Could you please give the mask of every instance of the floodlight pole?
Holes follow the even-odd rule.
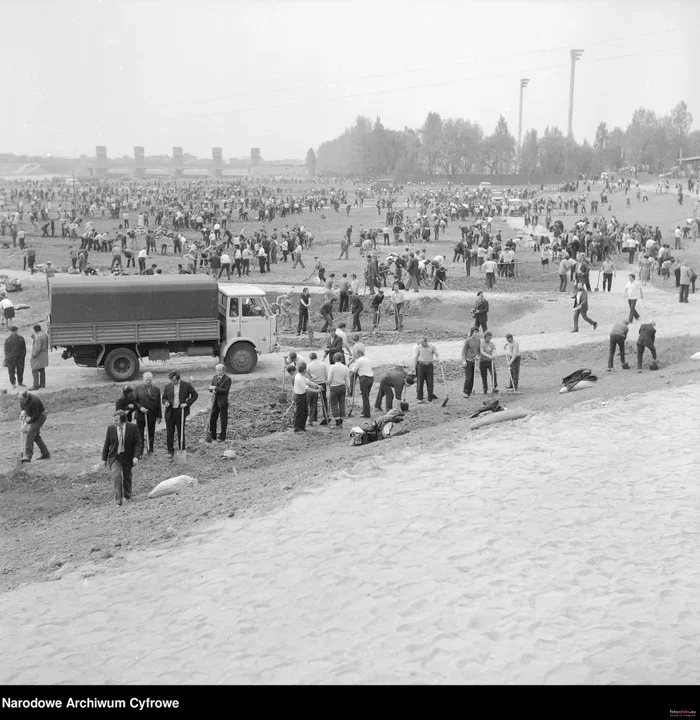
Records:
[[[518,150],[520,151],[521,147],[522,133],[522,127],[523,105],[523,94],[524,88],[529,84],[529,79],[520,79],[520,92],[519,115],[518,138]]]
[[[574,86],[575,80],[575,68],[576,62],[582,55],[584,51],[580,49],[571,49],[570,52],[571,61],[570,80],[569,106],[568,125],[568,136],[570,139],[573,135],[572,129],[573,117]]]

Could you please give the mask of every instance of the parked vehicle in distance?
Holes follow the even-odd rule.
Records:
[[[168,360],[174,352],[190,356],[217,356],[233,374],[247,374],[255,368],[259,354],[274,352],[277,346],[277,318],[266,299],[264,290],[252,285],[221,283],[207,275],[147,276],[108,276],[59,275],[53,278],[50,285],[48,322],[50,347],[64,347],[63,358],[73,358],[76,364],[86,367],[103,367],[110,378],[119,382],[131,380],[138,374],[141,359]]]

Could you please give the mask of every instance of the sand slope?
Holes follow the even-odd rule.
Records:
[[[700,672],[697,568],[700,561],[697,513],[700,490],[695,479],[698,459],[693,428],[677,416],[694,417],[700,410],[700,386],[634,396],[601,405],[590,403],[573,416],[570,410],[471,433],[455,431],[429,454],[416,449],[400,459],[387,450],[357,475],[342,473],[328,488],[304,495],[282,510],[263,517],[216,523],[172,549],[132,554],[130,571],[27,586],[0,597],[0,637],[4,637],[0,683],[385,683],[392,682],[527,683],[692,683]],[[585,426],[586,442],[576,441]]]

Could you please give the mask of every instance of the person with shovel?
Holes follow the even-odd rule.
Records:
[[[216,373],[212,379],[209,388],[209,392],[212,393],[212,406],[210,417],[209,430],[211,434],[211,440],[217,440],[224,443],[226,439],[228,420],[229,394],[231,386],[232,380],[230,376],[226,375],[224,365],[219,363],[215,366]],[[220,417],[221,421],[221,431],[217,439],[217,423]]]
[[[513,335],[509,333],[506,336],[506,342],[504,346],[505,356],[510,378],[510,381],[507,389],[518,393],[519,376],[521,360],[521,356],[518,342],[514,340]]]
[[[491,375],[493,386],[492,390],[493,394],[498,392],[497,376],[495,364],[495,346],[492,341],[493,333],[490,331],[486,331],[483,338],[480,342],[479,359],[479,366],[483,389],[483,394],[488,394],[488,376]]]
[[[25,437],[25,445],[21,460],[22,464],[31,462],[33,451],[33,447],[35,442],[41,453],[39,459],[50,459],[51,455],[39,432],[46,421],[47,414],[43,404],[39,398],[25,389],[17,395],[24,418],[23,434]]]
[[[163,403],[165,407],[166,437],[168,455],[172,458],[174,454],[174,440],[176,429],[178,434],[178,445],[181,452],[185,450],[185,422],[190,410],[191,405],[198,399],[198,394],[191,384],[180,379],[180,373],[172,370],[169,374],[170,381],[165,387],[163,393]]]
[[[610,333],[610,340],[607,372],[612,372],[615,353],[616,349],[619,348],[621,367],[626,370],[631,368],[625,360],[625,343],[629,328],[629,320],[626,319],[622,321],[614,323]]]
[[[156,423],[160,424],[162,420],[161,390],[153,385],[153,376],[151,372],[144,372],[143,377],[143,384],[137,387],[134,394],[136,407],[138,411],[136,415],[136,423],[141,441],[148,454],[153,454],[155,437],[155,429]],[[145,434],[146,425],[148,430],[147,438]]]

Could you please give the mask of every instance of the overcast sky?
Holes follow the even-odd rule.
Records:
[[[0,115],[0,152],[94,155],[96,144],[106,145],[109,157],[132,154],[134,145],[144,145],[148,154],[170,153],[176,145],[193,154],[210,158],[212,146],[222,146],[225,158],[249,156],[250,147],[260,147],[264,159],[304,158],[307,148],[339,135],[360,114],[380,118],[387,128],[420,127],[428,111],[478,121],[490,134],[501,112],[517,138],[520,77],[531,79],[525,92],[523,130],[555,125],[567,132],[570,48],[585,49],[576,71],[574,136],[592,141],[598,121],[626,126],[635,108],[644,106],[665,114],[683,98],[700,126],[700,55],[697,32],[700,27],[700,0],[615,0],[487,2],[416,0],[335,1],[209,0],[1,0],[3,64],[0,73],[4,94]]]

